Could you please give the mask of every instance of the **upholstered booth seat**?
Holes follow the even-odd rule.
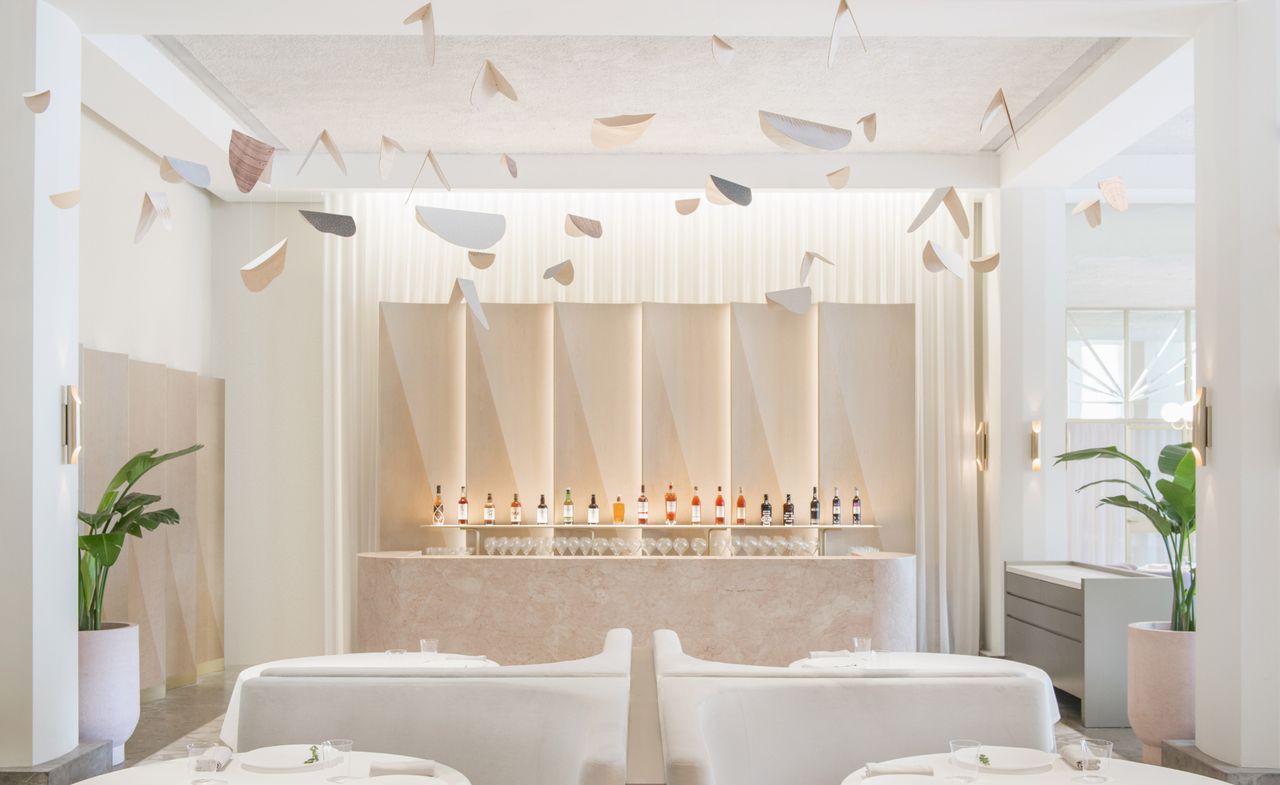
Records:
[[[474,785],[623,785],[625,780],[631,637],[629,630],[611,630],[601,654],[571,662],[469,669],[422,669],[353,671],[347,666],[332,672],[309,666],[272,665],[241,685],[235,743],[240,751],[278,744],[313,743],[329,738],[351,738],[356,749],[437,759],[463,772]]]

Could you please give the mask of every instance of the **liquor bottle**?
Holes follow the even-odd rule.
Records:
[[[693,494],[691,501],[690,524],[697,525],[701,523],[701,502],[696,484],[693,489]]]
[[[545,501],[545,494],[540,494],[540,501],[536,509],[536,521],[537,525],[549,525],[549,508]]]
[[[461,494],[458,503],[458,525],[467,525],[469,518],[468,502],[466,494],[466,488],[464,484],[461,488]]]
[[[676,495],[670,482],[665,497],[665,517],[667,525],[674,525],[676,521]]]
[[[833,491],[831,519],[831,523],[833,526],[837,526],[841,525],[841,502],[838,493],[838,486]]]
[[[722,486],[717,486],[717,496],[715,500],[714,513],[714,521],[716,525],[724,525],[726,522],[725,511],[725,501],[722,492]]]
[[[644,525],[648,523],[649,515],[649,507],[647,498],[645,494],[645,487],[642,483],[641,492],[637,501],[637,524]]]
[[[510,508],[510,523],[513,525],[518,525],[522,523],[522,505],[519,499],[518,493],[515,493]]]
[[[437,483],[433,506],[432,521],[434,525],[442,525],[444,522],[444,509],[441,492],[441,486]]]
[[[746,502],[742,487],[740,486],[739,496],[737,497],[735,509],[735,525],[746,525]]]
[[[793,526],[795,521],[795,507],[790,496],[789,492],[785,497],[783,508],[783,526]]]
[[[486,525],[494,525],[496,522],[496,509],[492,497],[492,493],[489,492],[483,507],[483,523]]]
[[[772,506],[767,493],[763,496],[763,501],[761,505],[761,526],[772,526]]]
[[[574,504],[571,495],[570,489],[566,487],[566,493],[563,505],[562,523],[565,525],[573,525],[574,521]]]
[[[621,498],[619,495],[613,505],[613,524],[621,525],[625,523],[625,505],[621,502]]]
[[[809,524],[812,526],[818,526],[820,523],[820,503],[817,494],[817,488],[814,486],[810,506]]]
[[[596,499],[595,494],[591,494],[590,503],[587,512],[587,523],[590,525],[597,525],[600,523],[599,518],[599,508]]]
[[[852,524],[857,525],[861,524],[861,501],[858,488],[856,486],[852,502]]]

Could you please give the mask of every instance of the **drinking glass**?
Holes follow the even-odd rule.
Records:
[[[872,645],[872,638],[868,636],[853,636],[851,640],[852,646],[852,652],[856,654],[869,654],[873,652]]]
[[[342,777],[350,777],[350,761],[353,744],[351,739],[331,739],[323,742],[321,746],[321,757],[326,769],[333,769],[332,778]]]
[[[958,739],[949,741],[951,756],[951,763],[964,766],[967,768],[969,764],[960,760],[959,754],[970,749],[974,750],[974,761],[982,752],[982,745],[979,741],[967,739]],[[948,779],[959,782],[973,782],[978,778],[974,775],[962,774],[953,776]]]
[[[747,536],[744,541],[747,555],[755,556],[759,553],[761,541],[757,536]]]
[[[521,554],[526,556],[531,554],[535,545],[534,540],[530,537],[521,538]]]
[[[438,645],[438,639],[420,639],[420,652],[424,654],[437,654],[439,650]]]
[[[1109,780],[1105,773],[1108,769],[1113,749],[1113,742],[1101,739],[1085,738],[1079,742],[1082,750],[1081,763],[1085,774],[1074,778],[1074,781],[1089,783],[1103,783]]]
[[[655,551],[657,546],[655,538],[649,537],[644,537],[641,542],[641,550],[642,554],[647,556],[653,554]]]
[[[643,543],[638,539],[627,540],[627,548],[629,556],[637,556],[641,551]]]
[[[678,556],[683,556],[689,547],[689,541],[685,538],[681,537],[674,540],[674,550]]]
[[[407,654],[407,649],[388,649],[383,653],[391,655],[398,655]]]
[[[658,540],[658,551],[664,556],[668,555],[674,545],[670,538],[663,537]]]
[[[191,781],[193,785],[212,785],[225,783],[225,781],[208,776],[218,772],[218,761],[207,754],[219,745],[214,742],[204,741],[199,741],[186,744],[189,769],[195,776]]]
[[[568,537],[564,539],[565,545],[566,555],[573,556],[579,547],[578,538],[574,537]]]
[[[616,556],[620,555],[625,551],[627,546],[624,540],[620,537],[615,537],[610,539],[610,548],[613,555]]]
[[[731,546],[733,555],[745,553],[743,538],[740,536],[735,535],[731,537]]]
[[[776,537],[773,544],[774,555],[781,556],[785,554],[787,550],[789,542],[792,541],[787,537]]]
[[[603,555],[608,546],[607,540],[600,538],[601,539],[591,538],[591,549],[595,556],[599,556]]]
[[[695,538],[692,543],[692,549],[696,556],[700,557],[706,555],[708,548],[708,544],[706,539],[700,538]]]

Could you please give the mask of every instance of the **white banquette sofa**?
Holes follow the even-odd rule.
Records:
[[[666,785],[835,785],[868,762],[947,750],[950,739],[973,738],[986,744],[1031,747],[1052,751],[1058,711],[1051,684],[1043,672],[1025,664],[961,655],[910,655],[928,663],[928,669],[897,670],[844,668],[802,669],[711,662],[685,655],[677,634],[668,629],[654,632],[653,650]]]
[[[242,682],[237,717],[224,730],[223,739],[240,751],[279,744],[310,743],[329,738],[349,738],[361,750],[436,759],[465,773],[473,785],[625,785],[632,636],[628,629],[608,631],[602,652],[584,659],[543,664],[464,669],[445,668],[363,669],[348,666],[323,669],[310,662],[305,668],[283,661]]]

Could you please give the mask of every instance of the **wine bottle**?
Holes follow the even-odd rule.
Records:
[[[833,497],[832,502],[831,523],[833,526],[837,526],[841,525],[841,502],[838,493],[838,487],[833,489]]]
[[[587,512],[587,521],[588,525],[597,525],[600,523],[599,516],[599,508],[597,503],[595,494],[591,494],[590,501]]]
[[[793,526],[795,521],[795,508],[790,494],[788,493],[785,497],[783,508],[783,526]]]
[[[665,519],[667,525],[674,525],[676,521],[676,505],[677,499],[672,484],[669,483],[668,489],[665,495]]]
[[[761,506],[761,516],[760,520],[762,526],[772,526],[772,505],[767,494],[765,492]]]
[[[739,496],[737,497],[735,509],[735,525],[746,525],[746,502],[742,487],[740,486]]]
[[[540,501],[536,509],[536,525],[549,525],[549,508],[545,501],[545,494],[540,494]]]
[[[574,504],[571,495],[571,490],[567,487],[562,510],[562,524],[568,526],[574,524]]]
[[[483,523],[486,525],[494,525],[496,522],[496,511],[491,492],[489,492],[483,507]]]
[[[522,522],[522,505],[519,499],[518,493],[515,493],[510,508],[510,523],[513,525],[520,525]]]
[[[690,523],[696,525],[701,524],[701,502],[696,484],[693,489],[693,494],[691,500]]]
[[[433,505],[432,518],[433,525],[443,525],[445,515],[441,492],[441,486],[437,483]]]
[[[812,526],[818,526],[820,523],[820,503],[817,494],[817,487],[814,486],[810,506],[809,524]]]
[[[467,525],[469,520],[469,507],[467,498],[465,484],[461,488],[461,494],[458,503],[458,525]]]
[[[640,494],[637,501],[637,523],[640,525],[647,525],[649,517],[649,508],[647,496],[645,494],[645,487],[642,483]]]
[[[714,515],[714,523],[717,525],[725,525],[726,519],[725,500],[722,493],[722,486],[717,486],[717,496],[715,500]]]
[[[861,525],[861,501],[858,488],[856,486],[852,502],[852,525]]]
[[[613,505],[613,523],[618,525],[625,524],[625,506],[622,502],[620,496],[617,496],[615,503]]]

